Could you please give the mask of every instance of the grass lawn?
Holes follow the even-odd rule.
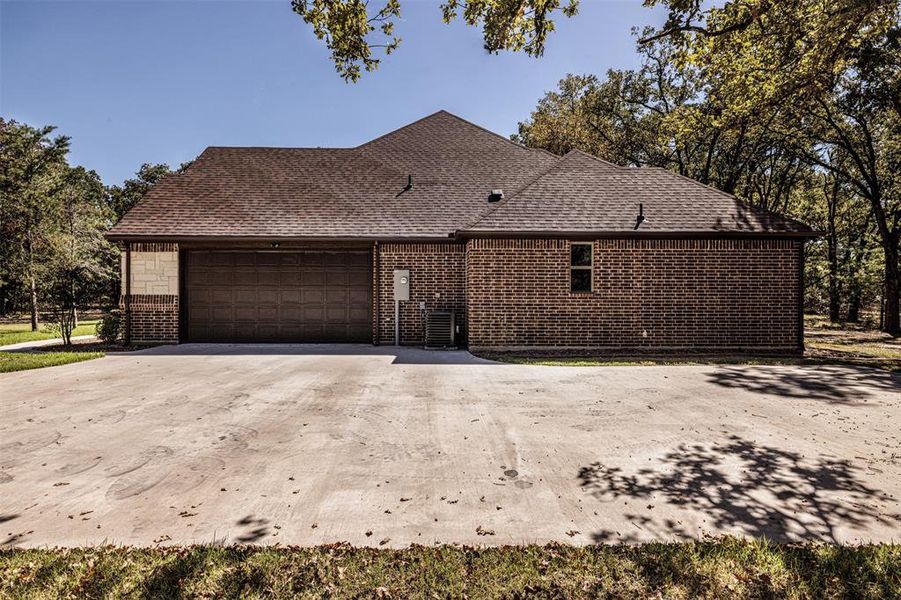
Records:
[[[512,598],[529,597],[552,598],[880,598],[901,597],[901,545],[834,546],[830,545],[781,545],[726,538],[693,543],[574,547],[560,545],[480,548],[454,546],[422,547],[392,550],[333,545],[313,548],[229,547],[45,549],[0,551],[0,597],[17,598],[74,597],[85,598],[292,598],[296,597],[369,598]]]
[[[662,365],[748,364],[753,365],[782,364],[849,364],[879,368],[894,372],[901,372],[901,339],[894,339],[879,331],[857,327],[845,327],[831,324],[820,316],[806,315],[805,320],[805,354],[803,358],[784,358],[710,357],[683,355],[664,358],[652,357],[634,359],[600,355],[592,356],[545,355],[530,353],[479,353],[485,358],[509,363],[554,366],[637,366]]]
[[[506,363],[551,366],[633,366],[688,365],[729,364],[796,364],[799,359],[766,358],[756,359],[740,358],[703,358],[679,357],[667,359],[655,358],[632,360],[599,356],[534,356],[500,352],[496,353],[478,353],[481,357]]]
[[[60,352],[0,352],[0,373],[17,371],[54,366],[100,358],[106,354],[102,352],[82,352],[78,351],[70,352],[62,351]]]
[[[4,323],[0,325],[0,346],[17,343],[55,338],[60,336],[49,330],[47,324],[41,324],[38,332],[31,332],[29,323]],[[92,335],[96,333],[96,325],[99,320],[86,320],[80,322],[73,332],[73,336]]]

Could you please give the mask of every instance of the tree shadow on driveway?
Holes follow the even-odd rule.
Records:
[[[794,398],[805,398],[850,405],[860,404],[876,393],[890,391],[901,394],[901,376],[877,369],[842,365],[813,365],[800,367],[770,366],[737,366],[717,368],[707,376],[709,381],[727,388],[744,390],[767,395]]]
[[[625,474],[622,469],[597,462],[582,468],[578,475],[581,486],[601,501],[650,501],[647,513],[625,514],[633,524],[658,538],[695,538],[698,534],[673,518],[656,518],[651,504],[663,501],[671,507],[693,511],[706,517],[706,525],[713,534],[736,528],[748,535],[782,542],[802,540],[838,541],[836,534],[838,528],[858,530],[870,527],[898,527],[900,515],[890,513],[897,508],[895,499],[863,482],[859,475],[860,469],[847,462],[826,457],[808,459],[797,453],[761,444],[732,435],[723,443],[704,445],[681,445],[660,458],[658,468],[641,468],[633,475]],[[595,542],[638,542],[641,535],[602,530],[592,535]]]

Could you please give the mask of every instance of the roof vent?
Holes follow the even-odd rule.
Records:
[[[497,202],[503,199],[504,195],[503,190],[499,189],[491,191],[488,197],[488,202],[492,203]]]
[[[636,219],[636,223],[634,227],[635,231],[639,228],[641,224],[647,222],[647,220],[643,212],[643,203],[639,203],[639,213]]]
[[[406,192],[411,190],[413,187],[413,180],[412,175],[411,173],[408,177],[407,183],[405,187],[399,192],[395,196],[396,198],[400,196]]]

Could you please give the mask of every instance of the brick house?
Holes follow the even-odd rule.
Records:
[[[165,178],[108,233],[123,246],[123,303],[128,314],[128,335],[133,342],[354,342],[389,343],[422,344],[453,312],[455,343],[473,348],[587,348],[617,350],[797,353],[803,349],[802,293],[803,243],[814,232],[799,222],[743,204],[734,197],[662,169],[618,167],[575,150],[562,157],[522,146],[442,111],[355,148],[207,148],[185,172]],[[407,271],[409,300],[395,302],[395,273]]]

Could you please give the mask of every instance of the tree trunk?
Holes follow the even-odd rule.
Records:
[[[847,312],[847,321],[853,323],[858,323],[860,319],[860,310],[862,302],[861,291],[858,285],[852,285],[849,294]]]
[[[37,291],[36,287],[35,268],[34,251],[30,228],[27,234],[25,247],[28,259],[28,272],[27,274],[30,288],[29,292],[31,331],[34,332],[38,331],[39,324]]]
[[[899,272],[899,252],[897,244],[885,244],[885,306],[884,331],[895,337],[901,336],[901,311],[899,311],[899,292],[901,292],[901,272]]]
[[[838,244],[835,219],[836,219],[836,200],[837,193],[829,200],[828,215],[828,233],[827,231],[829,280],[828,284],[829,306],[829,316],[830,322],[835,323],[839,322],[840,318],[840,296],[839,283]]]
[[[889,218],[882,204],[882,199],[878,191],[869,197],[884,254],[884,287],[885,291],[883,331],[894,337],[901,337],[901,313],[899,313],[899,291],[901,291],[901,266],[899,266],[899,241],[901,241],[901,232],[898,228],[898,214],[893,215],[892,224],[889,224]]]
[[[35,277],[34,277],[33,273],[29,275],[30,289],[30,307],[31,329],[34,332],[38,331],[39,324],[38,309],[38,302]]]
[[[61,329],[65,346],[71,346],[72,342],[71,338],[75,323],[75,307],[68,307],[64,310]]]

